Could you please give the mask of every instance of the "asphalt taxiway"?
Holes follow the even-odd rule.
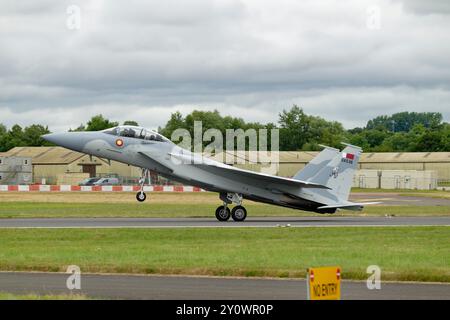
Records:
[[[259,299],[264,300],[275,300],[279,299],[292,300],[301,300],[306,299],[306,281],[301,279],[278,279],[209,277],[175,276],[119,275],[81,274],[81,290],[67,290],[66,283],[69,274],[53,273],[0,272],[0,291],[17,294],[68,294],[72,293],[83,294],[89,297],[115,299],[147,299],[230,300]],[[450,300],[450,284],[400,283],[382,282],[381,289],[369,290],[365,281],[347,281],[343,280],[341,290],[343,299],[359,300],[384,299],[392,300],[399,299],[441,299]]]
[[[349,200],[355,202],[381,202],[381,206],[450,206],[450,199],[438,197],[418,195],[406,193],[380,192],[374,192],[370,193],[366,192],[360,192],[356,193],[351,193]]]

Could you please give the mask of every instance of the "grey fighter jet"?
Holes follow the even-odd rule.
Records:
[[[142,176],[140,180],[140,190],[135,197],[141,202],[146,200],[144,185],[151,169],[166,178],[188,185],[196,186],[217,193],[224,204],[218,207],[215,214],[218,221],[227,221],[231,216],[234,221],[245,221],[247,212],[242,203],[244,199],[297,209],[322,213],[334,213],[337,209],[362,210],[364,205],[373,203],[354,203],[348,201],[351,186],[355,170],[362,150],[358,147],[347,144],[342,152],[334,148],[326,147],[310,162],[292,178],[288,178],[250,171],[234,167],[191,152],[178,146],[165,137],[153,131],[144,128],[132,126],[121,126],[97,132],[72,132],[44,135],[43,139],[66,148],[98,157],[116,161],[142,168]],[[232,210],[227,206],[235,204]]]

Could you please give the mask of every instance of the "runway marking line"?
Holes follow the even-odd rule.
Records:
[[[340,228],[344,227],[348,228],[353,227],[417,227],[450,227],[450,224],[446,224],[424,225],[419,224],[417,225],[305,225],[307,226],[299,225],[291,225],[290,227],[282,226],[259,226],[251,225],[247,226],[243,225],[229,226],[219,226],[221,225],[213,226],[78,226],[46,226],[26,227],[4,226],[0,226],[0,229],[147,229],[156,229],[185,228],[278,228],[282,229],[297,228],[323,228],[321,227],[330,228]]]

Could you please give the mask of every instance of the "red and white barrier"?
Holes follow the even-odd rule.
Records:
[[[140,186],[84,186],[62,185],[0,185],[0,192],[136,192],[140,190]],[[150,192],[201,192],[205,190],[197,187],[187,186],[167,186],[154,185],[150,186],[145,186],[143,191]]]

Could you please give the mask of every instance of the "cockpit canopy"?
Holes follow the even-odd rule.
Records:
[[[113,135],[117,136],[133,138],[144,140],[153,141],[164,142],[168,142],[169,140],[163,136],[151,130],[140,127],[132,126],[121,126],[117,127],[104,130],[102,132]]]

